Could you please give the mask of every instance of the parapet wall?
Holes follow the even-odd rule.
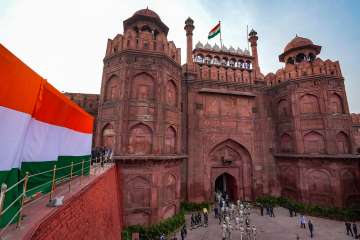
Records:
[[[26,239],[38,240],[43,239],[114,239],[118,240],[121,239],[122,222],[121,197],[117,174],[119,174],[114,165],[97,179],[71,198],[60,208],[41,222],[32,233],[27,235]]]

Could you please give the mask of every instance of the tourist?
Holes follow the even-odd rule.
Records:
[[[300,214],[300,224],[301,228],[304,228],[305,230],[306,226],[306,220],[304,215],[302,214]]]
[[[355,239],[359,239],[358,238],[357,226],[355,222],[354,221],[352,226]]]
[[[312,239],[313,235],[313,225],[310,219],[308,222],[308,227],[310,232],[310,236]]]
[[[275,217],[274,213],[274,209],[272,205],[270,208],[270,217]]]
[[[183,230],[185,234],[186,237],[187,235],[187,229],[186,224],[184,224],[182,230],[183,228]]]
[[[161,232],[160,239],[161,240],[165,240],[165,235],[162,233]]]
[[[351,223],[349,222],[345,222],[346,230],[347,232],[347,234],[348,236],[350,231],[352,237],[353,237],[353,233],[351,227]]]
[[[269,215],[270,215],[270,209],[269,205],[264,206],[266,207],[266,214]]]
[[[181,236],[181,240],[184,240],[186,236],[186,234],[184,230],[184,226],[181,230],[180,234]]]
[[[218,214],[220,213],[218,213],[219,209],[218,211],[218,206],[216,205],[214,209],[214,217],[217,218],[218,218]]]
[[[260,204],[260,212],[261,216],[263,216],[263,212],[264,208],[262,204]]]
[[[192,213],[191,218],[191,231],[193,229],[196,224],[196,222],[195,218],[194,213]]]

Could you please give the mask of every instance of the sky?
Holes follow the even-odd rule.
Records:
[[[184,28],[184,22],[188,16],[194,20],[194,45],[199,41],[206,44],[208,31],[221,19],[222,25],[222,35],[224,46],[247,48],[246,35],[246,25],[258,32],[258,50],[260,66],[263,73],[275,72],[284,65],[278,61],[278,55],[281,54],[286,44],[297,35],[311,39],[314,43],[322,46],[321,59],[339,60],[345,81],[350,111],[360,113],[360,60],[360,0],[319,0],[315,1],[305,0],[301,1],[287,0],[270,1],[238,0],[223,0],[219,1],[209,0],[185,0],[179,1],[161,0],[69,0],[0,0],[0,42],[38,73],[60,90],[70,92],[99,93],[107,40],[123,32],[122,22],[138,10],[147,7],[155,11],[169,28],[168,40],[173,40],[182,50],[182,63],[185,59],[186,39]],[[219,44],[219,38],[214,38],[208,42]]]

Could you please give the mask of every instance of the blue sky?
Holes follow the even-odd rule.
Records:
[[[207,33],[220,19],[222,22],[222,37],[225,45],[246,48],[246,24],[258,32],[259,39],[258,43],[260,64],[263,73],[274,72],[283,65],[277,60],[284,47],[296,34],[309,38],[315,43],[323,47],[320,56],[323,59],[339,60],[344,77],[351,112],[360,112],[360,67],[358,61],[360,53],[360,1],[330,0],[304,1],[235,1],[185,0],[181,1],[151,0],[128,1],[122,0],[56,0],[0,0],[0,42],[22,59],[31,67],[60,90],[78,92],[99,92],[102,70],[102,60],[104,56],[107,38],[112,38],[118,33],[122,33],[122,21],[129,17],[137,10],[147,6],[158,13],[163,21],[170,28],[168,39],[174,41],[177,46],[182,48],[182,60],[185,60],[185,33],[183,29],[185,19],[189,16],[194,19],[195,25],[194,37],[195,43],[199,40],[203,42],[207,42]],[[219,42],[211,39],[211,44]]]

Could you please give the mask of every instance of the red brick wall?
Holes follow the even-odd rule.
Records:
[[[117,176],[118,172],[114,166],[101,176],[68,201],[53,214],[46,218],[38,227],[29,238],[33,240],[42,239],[116,239],[121,239],[122,219],[122,214],[118,187],[119,185]]]

